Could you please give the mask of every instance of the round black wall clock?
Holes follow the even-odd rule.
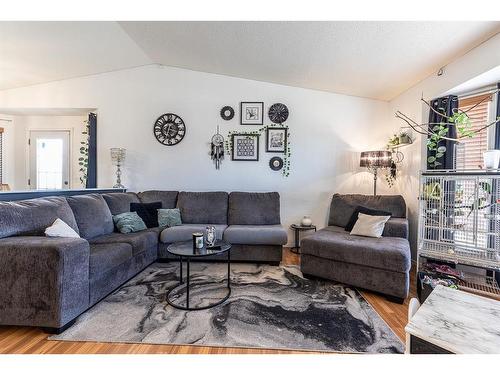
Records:
[[[162,115],[155,121],[154,126],[154,134],[157,140],[162,144],[168,146],[176,145],[184,138],[186,131],[186,127],[184,122],[182,118],[175,114],[171,113],[167,113]]]
[[[283,163],[284,165],[283,159],[279,157],[274,157],[270,159],[269,165],[272,170],[275,171],[281,170],[283,167]]]
[[[227,121],[227,120],[231,120],[234,116],[234,110],[232,107],[228,106],[225,106],[221,109],[220,114],[222,118],[223,119]]]
[[[286,121],[289,115],[289,112],[287,106],[281,103],[276,103],[271,106],[268,112],[269,119],[274,123],[280,124]]]

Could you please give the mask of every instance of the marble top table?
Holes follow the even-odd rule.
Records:
[[[491,299],[438,285],[418,310],[405,328],[406,332],[421,339],[454,353],[461,354],[484,353],[500,353],[500,302]]]

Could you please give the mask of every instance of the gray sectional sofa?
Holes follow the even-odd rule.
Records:
[[[66,329],[76,317],[156,260],[170,260],[166,248],[172,242],[190,240],[193,231],[204,230],[207,225],[216,225],[219,238],[224,238],[233,244],[231,259],[237,261],[264,262],[278,264],[282,257],[282,247],[287,241],[287,232],[280,226],[280,200],[279,193],[205,192],[147,191],[139,193],[118,193],[81,195],[68,197],[51,197],[12,202],[0,202],[0,324],[44,327],[56,332]],[[130,210],[130,202],[149,202],[161,201],[163,208],[180,208],[183,225],[169,228],[151,228],[140,232],[124,234],[115,231],[112,216]],[[80,234],[81,238],[49,238],[44,236],[44,230],[53,223],[56,218],[60,218]]]
[[[382,293],[388,296],[390,300],[401,303],[407,297],[409,288],[409,273],[411,266],[411,257],[408,239],[408,222],[406,218],[406,205],[402,196],[396,195],[371,196],[355,194],[347,195],[334,194],[331,202],[328,226],[303,239],[301,245],[301,269],[304,274],[333,280],[358,287]],[[381,238],[354,236],[344,229],[357,206],[390,212],[392,216],[387,223]]]

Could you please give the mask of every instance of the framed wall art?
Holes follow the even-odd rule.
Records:
[[[259,134],[232,134],[231,140],[232,158],[233,161],[259,161]]]
[[[287,128],[283,127],[268,127],[266,130],[266,152],[284,153],[286,152],[287,142]]]
[[[240,107],[240,125],[263,125],[263,116],[264,102],[241,102]]]

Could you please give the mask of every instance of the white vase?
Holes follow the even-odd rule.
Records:
[[[303,226],[307,226],[307,227],[312,225],[312,221],[309,215],[305,215],[302,219],[301,221],[301,225]]]
[[[495,169],[499,168],[500,160],[500,150],[488,150],[483,153],[484,167],[487,169]]]

